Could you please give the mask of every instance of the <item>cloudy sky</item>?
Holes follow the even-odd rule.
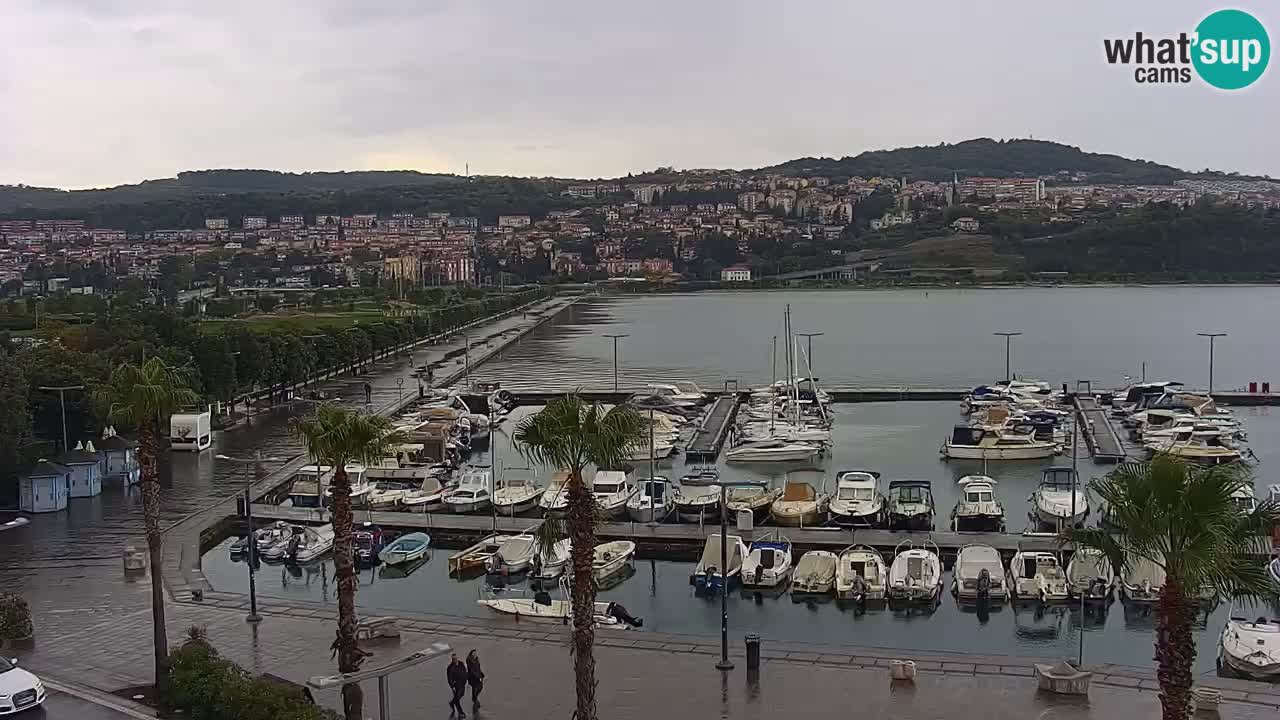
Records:
[[[1226,94],[1201,84],[1141,86],[1131,72],[1103,61],[1102,38],[1190,31],[1217,3],[1175,1],[1052,3],[1016,1],[888,3],[863,1],[649,0],[627,3],[586,0],[216,0],[0,0],[0,182],[87,188],[168,176],[185,169],[244,167],[290,170],[397,169],[501,174],[606,177],[657,167],[756,167],[807,155],[847,156],[865,150],[983,137],[1040,137],[1193,169],[1208,167],[1279,175],[1280,67],[1247,90]],[[1280,11],[1257,1],[1235,5],[1255,13],[1276,37]]]

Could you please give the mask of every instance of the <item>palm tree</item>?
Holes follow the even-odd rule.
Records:
[[[138,456],[143,497],[144,521],[151,573],[155,683],[162,698],[167,684],[167,666],[168,652],[162,574],[162,537],[160,525],[160,485],[157,470],[157,448],[159,423],[181,407],[195,405],[200,398],[191,388],[190,372],[184,367],[171,366],[159,357],[152,357],[139,365],[125,361],[113,370],[106,384],[93,391],[91,399],[110,423],[136,429],[139,445]]]
[[[626,458],[627,451],[647,438],[645,421],[634,409],[620,404],[606,412],[598,404],[588,404],[575,392],[549,402],[540,413],[522,420],[515,430],[514,439],[521,455],[539,464],[565,469],[569,474],[566,518],[567,533],[571,540],[573,645],[576,697],[576,720],[596,720],[594,641],[594,607],[596,592],[592,569],[595,544],[596,504],[590,489],[582,480],[586,466],[609,467],[620,465]]]
[[[380,461],[387,450],[406,439],[401,433],[392,431],[390,421],[382,417],[326,404],[318,406],[313,415],[291,421],[291,433],[305,441],[311,459],[315,464],[334,467],[331,515],[334,533],[334,561],[338,601],[338,627],[332,648],[337,656],[340,673],[357,672],[366,654],[357,647],[356,635],[358,623],[355,610],[356,578],[353,549],[353,520],[350,479],[346,470],[348,463],[371,464]],[[363,694],[359,685],[354,683],[343,686],[343,703],[346,720],[362,719]]]
[[[1119,530],[1113,533],[1100,529],[1068,529],[1061,534],[1060,542],[1101,551],[1119,574],[1138,560],[1150,561],[1164,569],[1166,577],[1159,600],[1155,650],[1164,719],[1183,720],[1189,715],[1195,653],[1192,628],[1199,596],[1207,589],[1236,600],[1260,600],[1276,596],[1264,563],[1256,561],[1257,541],[1280,521],[1280,505],[1268,500],[1252,512],[1242,513],[1232,499],[1235,492],[1251,485],[1248,472],[1240,463],[1209,468],[1186,464],[1171,456],[1159,455],[1149,462],[1125,463],[1106,477],[1090,481],[1089,488],[1105,501]]]

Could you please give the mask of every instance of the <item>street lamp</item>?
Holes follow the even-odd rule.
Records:
[[[1228,333],[1211,333],[1199,332],[1198,336],[1209,338],[1210,342],[1209,363],[1209,369],[1208,392],[1211,397],[1213,389],[1214,365],[1214,353],[1215,341],[1217,337],[1225,337]]]
[[[1006,365],[1005,380],[1008,381],[1012,380],[1010,364],[1010,338],[1022,335],[1022,332],[993,332],[993,336],[1001,336],[1005,338],[1006,352]]]
[[[822,336],[826,333],[794,333],[795,336],[807,338],[807,348],[806,363],[810,375],[812,375],[813,358],[812,349],[812,338]]]
[[[716,665],[717,669],[725,671],[732,670],[734,666],[728,657],[728,612],[727,608],[728,580],[727,528],[728,522],[727,487],[749,487],[754,488],[767,487],[767,481],[740,480],[723,481],[716,479],[687,478],[681,481],[684,485],[699,486],[719,485],[720,490],[721,540],[721,563],[720,567],[721,579],[721,656]]]
[[[256,539],[254,535],[251,491],[252,481],[250,468],[258,466],[265,462],[282,462],[283,458],[271,457],[262,457],[261,451],[256,451],[254,458],[233,458],[221,453],[214,457],[218,460],[242,464],[246,469],[246,478],[244,494],[244,503],[248,532],[247,536],[249,585],[250,595],[250,612],[246,617],[246,621],[255,624],[261,622],[262,618],[257,611],[255,574],[256,554]]]
[[[39,386],[39,390],[58,392],[60,399],[62,432],[64,451],[68,453],[69,449],[66,425],[65,402],[65,395],[66,391],[81,390],[85,389],[83,385],[76,385],[72,386]]]
[[[629,334],[605,334],[604,337],[612,339],[613,345],[613,366],[614,392],[617,393],[619,388],[618,379],[618,339],[629,337]]]
[[[399,392],[399,400],[400,404],[403,404],[403,391],[404,379],[405,378],[401,377],[396,380]]]

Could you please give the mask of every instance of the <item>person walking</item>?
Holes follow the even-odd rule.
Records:
[[[466,691],[468,676],[467,668],[454,653],[451,658],[447,671],[447,680],[452,692],[452,698],[449,703],[451,714],[456,713],[459,718],[465,718],[466,714],[460,702]]]
[[[477,652],[473,649],[469,653],[466,659],[467,678],[470,685],[473,705],[479,706],[479,702],[478,697],[483,688],[484,673],[481,667]]]

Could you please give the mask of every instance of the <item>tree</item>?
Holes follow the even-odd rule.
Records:
[[[160,526],[160,485],[157,466],[158,423],[182,407],[196,404],[198,397],[191,387],[187,369],[171,366],[159,357],[153,357],[140,365],[126,362],[115,367],[106,384],[93,391],[93,400],[110,423],[137,429],[139,445],[138,455],[143,493],[143,508],[151,571],[153,634],[156,684],[163,697],[167,678],[167,644],[162,573],[162,538]]]
[[[326,404],[318,407],[313,415],[291,421],[291,433],[305,441],[310,458],[317,464],[334,467],[334,474],[331,486],[335,573],[338,587],[338,624],[333,648],[337,654],[339,671],[344,673],[357,672],[365,656],[356,642],[357,620],[355,610],[355,596],[357,587],[353,550],[353,521],[350,479],[345,469],[349,463],[372,464],[380,461],[389,448],[404,441],[402,434],[392,431],[390,420],[381,417]],[[363,695],[359,684],[344,685],[342,693],[345,717],[349,720],[362,720]]]
[[[1239,464],[1209,468],[1189,465],[1171,456],[1159,455],[1150,462],[1125,463],[1108,476],[1090,481],[1090,489],[1106,503],[1119,530],[1115,534],[1099,529],[1073,529],[1063,532],[1059,542],[1074,542],[1078,548],[1093,548],[1105,554],[1112,568],[1122,575],[1135,560],[1147,560],[1164,569],[1166,578],[1159,600],[1155,647],[1163,715],[1166,720],[1184,720],[1189,714],[1195,652],[1192,630],[1197,595],[1207,588],[1237,600],[1275,599],[1276,594],[1265,565],[1252,558],[1257,541],[1280,521],[1280,505],[1268,500],[1251,513],[1241,513],[1232,498],[1237,491],[1251,486],[1247,473]]]
[[[569,474],[566,526],[571,541],[573,644],[577,720],[596,720],[594,641],[594,607],[596,592],[592,570],[596,539],[595,528],[597,507],[590,489],[582,479],[586,466],[608,467],[619,466],[627,457],[627,449],[645,441],[647,422],[632,408],[621,404],[606,412],[597,404],[588,404],[575,392],[552,401],[539,413],[520,422],[513,436],[520,453],[533,462],[567,470]]]

